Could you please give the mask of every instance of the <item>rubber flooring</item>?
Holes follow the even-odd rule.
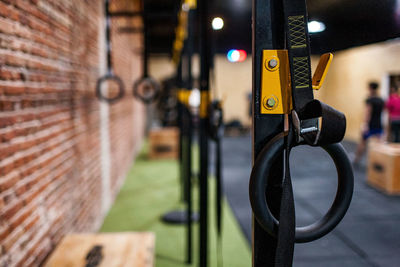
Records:
[[[186,264],[186,253],[187,249],[186,232],[187,228],[183,225],[173,225],[165,223],[161,220],[162,216],[171,211],[184,209],[184,205],[180,201],[180,190],[177,160],[148,160],[147,155],[146,145],[132,167],[112,207],[107,215],[101,228],[101,232],[150,231],[156,234],[155,267],[183,267],[198,266],[198,258],[199,254],[198,245],[198,223],[193,224],[193,237],[192,246],[193,260],[192,264]],[[209,239],[208,258],[210,267],[225,266],[235,267],[250,266],[251,258],[251,252],[247,242],[231,210],[225,200],[223,204],[223,226],[224,234],[221,247],[218,246],[215,223],[215,197],[213,180],[210,179],[209,188]],[[197,184],[193,188],[193,207],[195,211],[198,207]],[[194,164],[199,161],[195,157]],[[220,261],[225,265],[219,265]]]
[[[366,184],[365,158],[361,165],[354,170],[355,178],[355,188],[352,203],[346,216],[337,228],[326,236],[312,243],[296,244],[294,267],[328,267],[332,266],[355,267],[361,266],[390,267],[400,266],[400,196],[388,196]],[[334,198],[337,184],[335,167],[325,152],[319,148],[312,148],[303,146],[295,149],[291,155],[291,170],[295,195],[296,207],[296,221],[298,226],[310,224],[323,216],[330,206]],[[224,190],[230,205],[250,245],[251,241],[251,210],[248,194],[248,185],[251,168],[251,139],[249,135],[244,137],[225,138],[223,145],[223,160]],[[356,144],[348,142],[342,143],[351,156],[354,152]]]

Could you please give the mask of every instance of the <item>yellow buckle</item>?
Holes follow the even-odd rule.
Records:
[[[318,90],[321,88],[323,84],[333,59],[333,54],[331,53],[326,53],[321,56],[319,63],[313,76],[312,83],[313,88],[314,90]]]

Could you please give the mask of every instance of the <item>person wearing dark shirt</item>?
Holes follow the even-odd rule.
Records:
[[[369,95],[365,102],[366,106],[366,110],[364,122],[362,129],[362,137],[357,149],[353,163],[357,165],[361,159],[365,151],[366,147],[367,140],[371,137],[375,136],[380,138],[383,133],[382,120],[381,121],[382,114],[385,104],[382,98],[378,96],[378,93],[377,93],[379,85],[375,82],[371,82],[368,87]]]

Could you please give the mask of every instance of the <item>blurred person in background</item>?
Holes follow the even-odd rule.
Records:
[[[368,89],[369,93],[367,98],[365,102],[365,115],[361,133],[361,140],[357,148],[353,163],[356,167],[359,163],[364,153],[366,148],[367,140],[371,137],[376,137],[380,138],[383,134],[383,130],[381,117],[385,104],[383,99],[378,96],[378,92],[379,84],[376,82],[369,82]]]
[[[398,89],[395,85],[390,88],[390,94],[389,98],[386,103],[386,109],[388,110],[389,118],[389,125],[390,129],[389,134],[389,141],[396,142],[394,143],[399,143],[400,141],[400,97],[398,93]]]

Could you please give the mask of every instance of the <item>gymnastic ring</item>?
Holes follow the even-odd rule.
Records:
[[[150,104],[158,98],[160,91],[160,85],[154,78],[150,77],[143,77],[136,81],[133,86],[133,95],[137,98],[139,99],[146,104]],[[151,94],[145,95],[139,93],[140,84],[141,85],[146,83],[148,83],[149,86],[152,87]]]
[[[349,207],[353,195],[354,181],[352,166],[342,145],[338,143],[336,144],[326,145],[322,147],[330,156],[334,161],[338,175],[338,186],[335,199],[331,207],[323,218],[312,224],[304,227],[296,227],[295,238],[296,243],[304,243],[313,241],[322,237],[332,231],[343,218]],[[263,229],[276,238],[278,232],[279,222],[273,215],[268,206],[266,198],[266,191],[270,172],[279,156],[281,155],[285,147],[284,138],[284,134],[280,134],[270,141],[262,150],[256,160],[251,174],[249,190],[250,194],[250,200],[254,215],[256,219]]]
[[[110,104],[115,103],[115,102],[123,97],[125,93],[125,89],[124,85],[122,81],[119,77],[112,74],[106,74],[98,79],[97,81],[96,88],[96,97],[100,100],[106,102]],[[113,81],[117,83],[118,87],[118,94],[114,97],[107,97],[102,94],[101,86],[101,84],[107,81]]]

